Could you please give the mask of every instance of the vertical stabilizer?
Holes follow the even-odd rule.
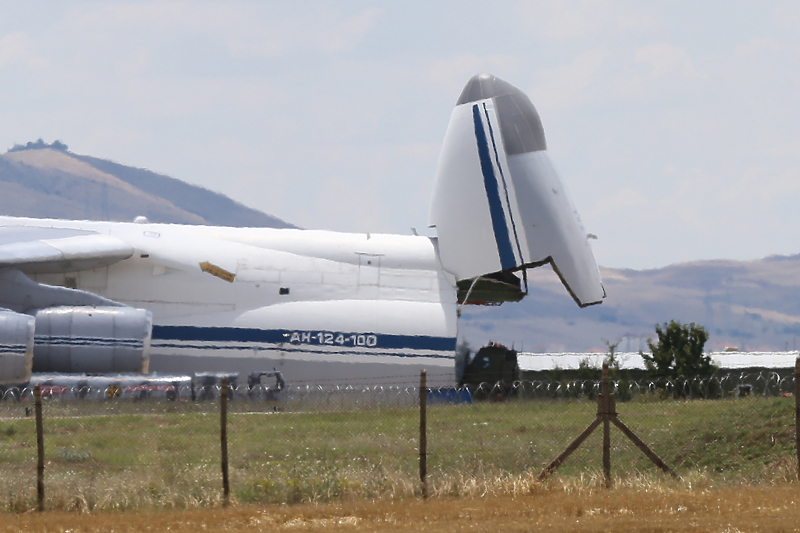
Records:
[[[452,114],[441,153],[430,215],[430,225],[436,227],[441,260],[444,268],[455,275],[459,281],[499,272],[511,272],[550,263],[576,302],[582,306],[600,303],[605,295],[598,270],[583,227],[570,197],[549,160],[541,121],[533,105],[525,94],[506,82],[490,75],[474,76],[465,87]]]

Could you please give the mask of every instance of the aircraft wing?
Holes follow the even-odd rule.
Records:
[[[19,226],[0,228],[0,268],[13,267],[30,273],[51,272],[66,272],[94,268],[112,264],[132,256],[134,251],[132,246],[112,236],[90,231],[59,228]]]

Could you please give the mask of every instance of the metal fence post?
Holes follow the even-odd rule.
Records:
[[[226,376],[221,378],[220,401],[220,430],[221,452],[221,464],[223,483],[223,508],[229,505],[229,490],[227,436],[227,393],[228,385]]]
[[[602,372],[603,416],[603,467],[605,484],[606,488],[611,488],[611,470],[610,447],[610,407],[611,403],[609,381],[608,363],[604,361]]]
[[[420,389],[419,393],[420,403],[420,435],[419,458],[419,473],[423,498],[428,499],[428,491],[426,475],[427,473],[427,425],[426,413],[427,401],[426,375],[426,371],[422,369],[420,377]]]
[[[44,450],[43,427],[41,392],[40,384],[36,384],[34,388],[35,408],[35,413],[37,440],[37,488],[38,510],[40,512],[44,511],[44,499],[45,495],[44,482]]]

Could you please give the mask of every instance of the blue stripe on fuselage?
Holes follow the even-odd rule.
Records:
[[[503,270],[514,268],[516,264],[505,215],[500,197],[499,186],[495,174],[487,139],[478,105],[474,104],[473,111],[474,127],[479,157],[484,180],[484,184],[488,200],[491,218],[501,264]]]
[[[253,328],[154,325],[152,332],[152,341],[231,342],[273,344],[296,344],[291,342],[292,336],[297,330],[274,329],[270,330]],[[375,335],[376,340],[375,348],[444,351],[455,351],[456,338],[425,336],[363,333],[350,333],[314,330],[315,334],[331,334],[335,336],[342,335],[349,338],[350,336]],[[317,341],[301,343],[324,346],[329,345],[321,343]]]

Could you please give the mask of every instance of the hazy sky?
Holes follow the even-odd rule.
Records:
[[[458,2],[22,2],[0,1],[0,151],[39,138],[64,141],[72,151],[146,168],[215,190],[303,227],[353,231],[410,233],[412,226],[424,233],[437,156],[452,108],[464,84],[474,73],[491,72],[528,92],[543,120],[552,159],[572,193],[587,230],[600,236],[592,245],[601,266],[647,268],[696,259],[749,258],[800,252],[800,12],[799,2],[601,1]]]

